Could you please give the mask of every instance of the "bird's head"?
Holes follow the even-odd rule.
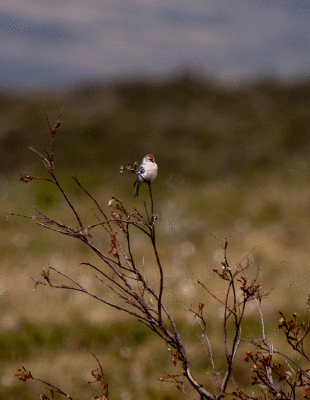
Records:
[[[145,161],[150,162],[155,162],[155,157],[151,154],[147,154],[144,158]]]

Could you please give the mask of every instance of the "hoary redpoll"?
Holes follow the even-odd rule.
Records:
[[[136,171],[136,180],[133,186],[137,185],[135,190],[134,197],[137,197],[139,194],[139,189],[143,182],[147,182],[149,184],[154,181],[157,175],[158,169],[158,167],[152,154],[147,154],[143,159],[141,164]]]

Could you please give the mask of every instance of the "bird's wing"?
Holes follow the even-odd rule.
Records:
[[[144,167],[141,164],[136,171],[135,173],[136,177],[136,179],[133,186],[135,186],[139,180],[140,177],[141,179],[141,176],[143,180],[143,176],[143,175],[145,171]]]
[[[143,166],[141,165],[140,165],[136,172],[136,175],[144,177],[143,176],[143,175],[145,172],[145,170]]]

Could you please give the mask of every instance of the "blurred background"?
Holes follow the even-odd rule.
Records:
[[[80,294],[40,287],[35,290],[31,277],[40,278],[41,271],[50,265],[81,279],[85,285],[105,296],[105,290],[80,263],[91,262],[99,266],[98,260],[76,240],[45,230],[31,220],[5,214],[16,213],[31,216],[38,210],[67,224],[76,224],[60,193],[48,182],[35,181],[26,184],[18,180],[25,171],[34,176],[48,176],[40,160],[29,146],[41,152],[50,151],[50,135],[44,111],[44,106],[52,126],[61,112],[63,123],[56,136],[55,167],[59,180],[87,226],[96,222],[93,205],[72,179],[73,174],[89,190],[108,214],[111,195],[121,198],[129,209],[135,206],[142,211],[144,200],[148,201],[147,187],[142,187],[139,199],[133,199],[133,178],[119,172],[120,166],[141,161],[146,153],[153,152],[159,167],[159,174],[153,185],[155,211],[160,217],[157,230],[159,250],[165,273],[164,301],[171,309],[185,342],[197,378],[207,384],[211,379],[209,362],[196,337],[200,331],[188,309],[197,309],[199,302],[204,302],[209,334],[219,371],[225,368],[220,336],[222,309],[198,284],[198,279],[219,296],[223,295],[225,287],[212,270],[221,267],[222,249],[215,237],[229,239],[228,258],[232,268],[247,256],[253,265],[252,276],[259,266],[264,291],[270,293],[263,303],[267,335],[278,349],[288,351],[280,334],[275,332],[279,310],[304,316],[309,289],[309,153],[310,147],[309,6],[306,1],[293,2],[267,1],[208,2],[194,1],[190,3],[134,1],[100,2],[69,1],[64,5],[58,1],[37,3],[31,0],[1,4],[1,32],[0,153],[1,228],[0,257],[1,263],[0,296],[0,392],[3,399],[32,399],[44,390],[32,382],[20,383],[14,375],[22,364],[36,376],[55,384],[75,398],[90,398],[94,395],[86,383],[92,379],[90,372],[97,367],[91,352],[99,358],[110,386],[111,400],[195,398],[187,383],[184,392],[175,392],[173,384],[158,382],[163,373],[179,374],[180,366],[174,367],[165,345],[141,324]],[[138,263],[156,288],[158,277],[148,245],[138,234],[133,243]],[[242,336],[261,337],[258,312],[254,302],[247,314]],[[248,345],[243,343],[235,369],[235,379],[242,389],[249,385],[243,374],[249,368],[243,362]],[[99,230],[94,238],[104,249],[110,246]]]

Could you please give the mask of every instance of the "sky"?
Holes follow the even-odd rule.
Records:
[[[310,53],[310,0],[304,0],[159,0],[2,0],[0,6],[0,63],[1,85],[58,85],[65,82],[74,83],[83,80],[142,74],[156,76],[182,69],[192,69],[208,75],[213,75],[228,79],[252,77],[263,73],[292,78],[309,73]]]

